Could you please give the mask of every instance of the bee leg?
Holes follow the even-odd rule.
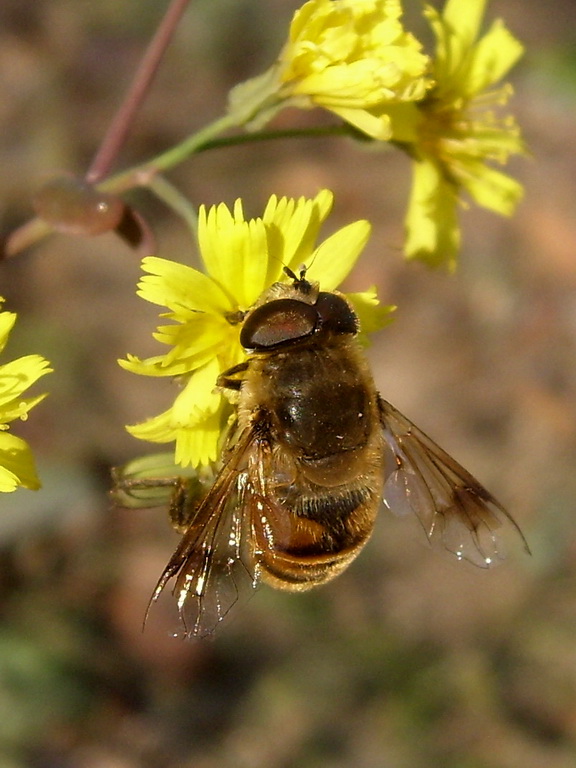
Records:
[[[168,513],[173,528],[180,533],[185,532],[194,516],[198,505],[198,495],[190,492],[190,485],[185,478],[179,478],[170,497]]]
[[[238,375],[243,373],[249,368],[249,361],[245,361],[232,367],[221,374],[220,375],[217,380],[217,387],[239,391],[242,385],[243,377]]]

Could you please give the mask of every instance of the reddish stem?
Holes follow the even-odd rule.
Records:
[[[134,118],[146,95],[164,54],[188,5],[191,0],[172,0],[140,63],[131,85],[122,103],[108,129],[85,177],[88,182],[96,183],[108,174],[123,145],[132,126]]]

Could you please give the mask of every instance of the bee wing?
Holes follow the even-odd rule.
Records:
[[[480,567],[489,568],[504,559],[505,553],[500,529],[503,524],[511,527],[521,539],[525,550],[530,551],[520,528],[505,509],[470,473],[391,405],[380,399],[381,421],[387,448],[384,494],[385,505],[398,515],[415,514],[431,543],[439,543],[451,553]]]
[[[172,594],[176,597],[179,615],[187,637],[200,637],[211,634],[242,595],[250,592],[258,580],[248,542],[250,535],[250,517],[248,513],[252,489],[246,468],[250,453],[256,445],[253,429],[247,427],[239,437],[210,489],[192,515],[178,547],[163,572],[156,586],[148,609],[158,598],[170,580],[175,578]]]

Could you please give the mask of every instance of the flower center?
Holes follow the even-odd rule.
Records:
[[[433,157],[445,166],[448,171],[456,172],[459,159],[466,158],[470,159],[491,160],[504,163],[513,152],[521,151],[521,142],[519,129],[512,115],[502,115],[502,108],[506,104],[511,93],[511,87],[507,84],[500,88],[485,92],[471,99],[467,99],[461,96],[451,100],[435,98],[433,93],[421,104],[422,118],[419,128],[419,138],[421,147],[424,153]]]

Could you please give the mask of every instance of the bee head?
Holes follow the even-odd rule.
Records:
[[[284,267],[284,273],[294,281],[289,297],[271,299],[258,306],[247,316],[240,334],[240,343],[247,350],[273,350],[304,341],[319,335],[356,335],[358,331],[358,319],[352,308],[343,296],[337,293],[318,291],[317,285],[306,280],[306,267],[302,268],[298,277],[290,268]]]

